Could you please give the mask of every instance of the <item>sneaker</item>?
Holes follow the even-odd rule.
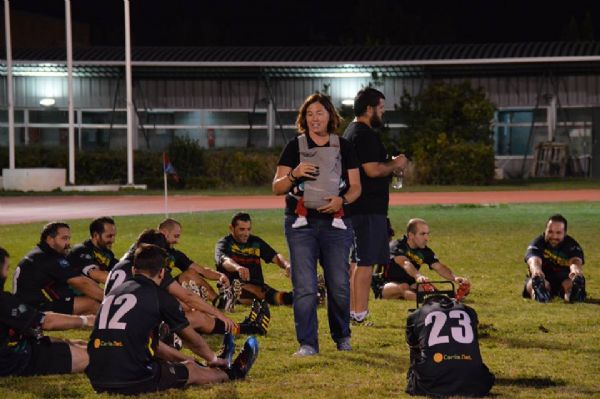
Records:
[[[368,313],[361,319],[357,318],[356,316],[352,317],[351,317],[350,321],[353,326],[362,326],[369,327],[374,326],[374,321],[370,320],[369,313]]]
[[[311,346],[307,345],[301,345],[301,346],[298,351],[297,351],[291,356],[298,358],[313,356],[318,354],[317,350]]]
[[[382,294],[383,288],[385,282],[382,274],[380,273],[376,273],[372,275],[371,287],[373,291],[375,299],[380,299],[382,298]]]
[[[319,274],[317,278],[317,295],[318,305],[323,305],[325,302],[327,295],[326,285],[325,282],[323,274]]]
[[[352,351],[352,348],[350,342],[350,337],[344,337],[346,338],[341,338],[336,344],[338,352],[339,351]]]
[[[230,369],[232,365],[232,361],[236,346],[234,337],[232,334],[225,332],[223,342],[220,353],[216,356],[227,361],[226,369]]]
[[[253,335],[247,338],[241,351],[233,363],[231,369],[227,370],[230,380],[241,379],[245,378],[258,356],[259,348],[258,340]]]
[[[570,303],[577,302],[581,302],[585,301],[586,297],[585,284],[585,278],[582,276],[576,276],[572,281],[572,286],[570,295],[569,300]]]
[[[292,225],[292,228],[296,229],[297,228],[303,227],[308,225],[308,222],[306,217],[302,216],[298,216],[296,220]]]
[[[242,292],[242,285],[239,279],[235,279],[232,283],[229,288],[225,290],[226,297],[226,301],[223,309],[227,312],[233,312],[236,304],[240,297]]]
[[[342,218],[333,218],[332,222],[332,226],[335,228],[345,230],[347,230],[347,227],[344,222]]]
[[[532,278],[532,299],[539,301],[537,302],[545,303],[550,301],[551,297],[545,285],[544,277],[537,276]]]
[[[256,316],[256,319],[253,321],[258,329],[260,335],[266,335],[268,331],[270,324],[270,309],[268,304],[265,299],[260,302],[260,309]]]

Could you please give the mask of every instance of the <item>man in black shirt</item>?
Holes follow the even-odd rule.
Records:
[[[427,246],[429,239],[429,227],[424,219],[414,218],[408,222],[406,235],[400,240],[390,241],[390,260],[384,271],[384,283],[382,294],[383,299],[397,299],[416,300],[416,283],[422,283],[421,288],[432,289],[431,285],[423,284],[431,281],[422,272],[421,268],[425,265],[445,279],[458,284],[463,294],[467,295],[470,289],[470,283],[467,278],[456,276],[449,267],[441,263],[433,251]]]
[[[261,263],[261,259],[269,263],[274,263],[284,270],[286,276],[290,276],[290,264],[281,254],[276,252],[272,247],[259,237],[250,234],[252,228],[250,214],[239,212],[234,215],[229,226],[230,234],[218,241],[215,248],[215,262],[218,271],[226,274],[230,281],[243,281],[241,296],[241,300],[249,302],[253,299],[265,300],[272,305],[293,305],[293,293],[277,291],[265,283]]]
[[[357,267],[353,270],[350,284],[352,300],[351,317],[355,322],[362,323],[368,314],[368,301],[374,264],[387,264],[389,256],[388,238],[386,234],[390,176],[396,171],[401,171],[406,167],[407,159],[403,154],[390,159],[378,133],[374,130],[383,126],[382,118],[385,110],[384,95],[376,89],[366,88],[359,91],[354,100],[354,113],[356,118],[346,129],[344,137],[354,145],[360,164],[361,196],[348,207],[351,214],[355,237]]]
[[[23,258],[15,271],[13,278],[13,292],[26,303],[40,310],[69,314],[88,314],[96,312],[103,297],[103,293],[98,284],[89,278],[81,275],[80,271],[72,266],[65,257],[70,245],[70,228],[68,224],[60,222],[53,222],[46,225],[42,230],[40,240],[36,247]],[[76,296],[71,286],[84,295]]]
[[[166,274],[165,265],[169,256],[164,250],[154,245],[141,244],[135,252],[133,278],[112,289],[103,302],[88,344],[90,363],[85,371],[95,391],[125,394],[136,394],[159,391],[191,385],[216,383],[238,378],[244,378],[258,355],[258,342],[251,336],[230,369],[223,370],[227,365],[227,361],[218,357],[189,325],[180,304],[160,287]],[[208,367],[199,366],[193,358],[172,350],[158,340],[158,329],[162,321],[185,340],[192,352],[206,360]]]
[[[471,308],[442,295],[433,295],[426,298],[424,305],[408,316],[406,327],[406,340],[410,348],[410,366],[407,376],[407,385],[406,392],[412,395],[425,395],[434,397],[457,396],[484,396],[488,394],[494,382],[495,378],[483,362],[479,347],[477,330],[478,320],[476,312]]]
[[[209,304],[191,291],[182,287],[171,275],[172,260],[169,256],[165,265],[165,275],[161,282],[160,287],[176,298],[183,304],[186,315],[192,327],[198,332],[210,334],[222,334],[229,332],[235,335],[253,333],[266,334],[269,326],[269,316],[268,309],[253,308],[248,319],[238,325],[213,306]],[[136,242],[123,258],[111,271],[108,276],[104,294],[108,295],[114,289],[133,277],[132,267],[135,249],[142,244],[153,244],[166,251],[168,247],[165,235],[154,229],[146,229],[141,233]]]
[[[584,261],[583,251],[577,241],[567,234],[567,221],[562,215],[556,214],[548,219],[544,233],[534,239],[528,247],[525,256],[525,261],[528,266],[529,272],[523,292],[524,297],[530,297],[541,302],[548,302],[552,296],[562,296],[565,301],[571,302],[584,301],[586,297],[585,284],[582,268]]]
[[[0,247],[0,376],[6,376],[10,375],[21,376],[76,373],[81,372],[89,364],[84,341],[52,339],[43,335],[43,330],[61,330],[88,327],[93,326],[95,315],[77,316],[41,312],[26,304],[17,297],[4,291],[4,284],[8,276],[9,262],[9,255],[7,251]]]
[[[116,226],[114,220],[109,217],[101,217],[92,221],[89,227],[90,234],[90,238],[81,244],[75,246],[68,255],[67,259],[72,266],[80,271],[84,275],[92,279],[98,283],[105,284],[108,273],[117,262],[117,260],[111,250],[116,238]]]
[[[182,286],[196,290],[211,303],[216,304],[218,296],[214,289],[205,279],[218,281],[218,284],[225,289],[230,285],[229,280],[225,274],[200,265],[189,258],[181,251],[173,247],[178,244],[182,233],[182,227],[180,223],[173,219],[167,218],[159,224],[158,229],[166,238],[169,247],[167,250],[170,256],[172,265],[183,272],[177,276],[177,279]]]

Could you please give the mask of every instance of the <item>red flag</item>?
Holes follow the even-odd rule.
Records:
[[[173,175],[173,179],[178,183],[180,179],[174,167],[170,161],[166,152],[163,152],[163,169],[165,174],[168,174]]]

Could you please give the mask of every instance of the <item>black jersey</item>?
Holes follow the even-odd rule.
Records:
[[[278,254],[275,250],[259,237],[250,234],[247,243],[239,243],[234,239],[232,235],[227,235],[217,242],[215,249],[215,259],[217,270],[227,275],[230,281],[241,278],[237,272],[229,272],[222,266],[223,256],[229,257],[241,266],[249,269],[250,275],[249,283],[260,285],[264,284],[264,278],[261,265],[261,259],[268,263],[272,263],[274,257]]]
[[[384,276],[384,280],[389,281],[403,283],[414,284],[415,282],[414,278],[407,273],[402,266],[397,264],[394,259],[397,256],[404,256],[410,261],[417,270],[420,270],[422,266],[427,265],[431,270],[431,266],[440,261],[435,254],[429,247],[412,249],[407,242],[408,238],[405,236],[400,240],[394,240],[390,242],[390,260],[385,269]]]
[[[447,298],[429,300],[407,318],[406,339],[410,349],[410,366],[406,391],[411,394],[434,396],[482,396],[488,393],[494,382],[494,376],[483,363],[480,352],[477,334],[478,317],[474,309]]]
[[[168,267],[171,271],[173,276],[173,268],[177,268],[183,272],[189,269],[189,268],[194,262],[183,252],[171,247],[167,251],[169,258],[168,263]]]
[[[41,242],[20,261],[15,271],[13,278],[13,289],[16,295],[26,303],[36,308],[44,304],[73,297],[74,293],[67,283],[69,279],[80,276],[80,272],[71,265],[65,257],[52,249],[45,243]]]
[[[133,273],[132,271],[134,255],[128,252],[123,259],[116,264],[109,273],[105,283],[104,294],[107,295],[114,289],[133,277]],[[174,280],[168,269],[165,269],[165,275],[159,287],[166,289]]]
[[[99,248],[94,245],[90,239],[88,239],[81,244],[77,245],[72,249],[67,258],[70,264],[82,274],[88,276],[90,271],[95,268],[104,271],[110,271],[117,261],[112,251],[107,248]]]
[[[362,166],[360,169],[360,177],[362,190],[360,196],[356,201],[349,205],[349,209],[352,214],[382,214],[387,215],[389,199],[389,183],[391,178],[388,176],[371,178],[367,174]],[[351,142],[355,148],[358,159],[361,165],[366,163],[377,162],[386,162],[389,158],[386,150],[378,133],[365,124],[360,122],[353,122],[349,124],[344,133],[344,138]]]
[[[167,323],[172,331],[179,331],[189,325],[179,303],[151,280],[141,275],[138,275],[113,289],[105,298],[98,312],[94,327],[88,344],[89,364],[85,371],[94,388],[117,388],[153,379],[159,371],[160,367],[155,358],[158,341],[158,327],[161,322]]]
[[[563,240],[557,247],[552,247],[544,238],[543,233],[531,242],[527,249],[525,256],[525,262],[527,263],[528,259],[535,256],[542,259],[542,270],[544,274],[561,272],[562,271],[569,271],[569,260],[574,257],[579,257],[584,264],[584,256],[583,251],[577,241],[567,234]]]
[[[41,328],[45,314],[23,303],[23,301],[9,293],[1,291],[0,294],[0,376],[14,375],[18,375],[24,371],[28,364],[32,355],[32,346],[36,341],[42,337]]]

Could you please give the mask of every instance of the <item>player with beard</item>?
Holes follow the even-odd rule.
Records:
[[[407,164],[407,159],[403,154],[390,158],[376,129],[383,127],[382,117],[385,109],[385,97],[378,89],[366,88],[359,91],[354,100],[354,113],[356,117],[346,130],[343,136],[353,144],[360,163],[361,196],[348,207],[354,229],[355,238],[357,267],[353,268],[350,281],[351,295],[351,317],[355,323],[363,323],[368,314],[368,303],[374,264],[387,264],[389,256],[388,238],[386,234],[390,176],[395,172],[403,170]]]
[[[40,240],[36,247],[25,256],[18,265],[13,277],[13,292],[27,304],[40,310],[69,314],[95,314],[103,297],[103,291],[94,281],[85,276],[81,275],[80,270],[72,266],[66,258],[70,245],[71,234],[69,225],[61,222],[52,222],[44,226],[41,233]],[[83,295],[76,296],[74,289]]]
[[[530,273],[526,279],[522,295],[526,298],[530,297],[540,302],[547,302],[554,296],[562,296],[566,302],[575,302],[584,301],[586,297],[585,284],[582,267],[584,263],[584,256],[583,251],[578,242],[567,234],[567,221],[561,214],[555,214],[548,219],[544,233],[534,239],[528,247],[525,258]]]
[[[67,258],[71,265],[80,271],[84,275],[99,283],[105,284],[108,273],[117,262],[117,261],[111,249],[116,237],[116,226],[114,220],[109,217],[101,217],[92,221],[89,227],[90,234],[90,238],[81,244],[75,246],[70,252]]]
[[[0,377],[9,375],[22,376],[77,373],[82,372],[88,363],[88,358],[85,348],[86,342],[78,340],[65,340],[44,336],[43,330],[63,330],[88,327],[94,326],[95,315],[75,316],[49,312],[41,312],[28,305],[24,304],[18,297],[4,291],[4,283],[8,276],[9,262],[9,254],[5,249],[0,247]]]

